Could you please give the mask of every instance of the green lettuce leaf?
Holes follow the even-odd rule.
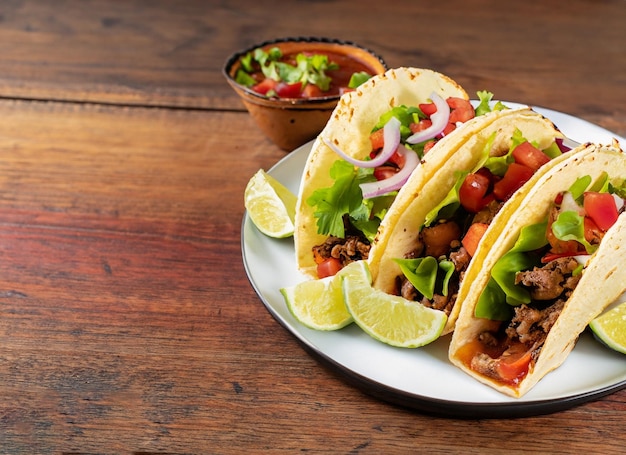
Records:
[[[357,72],[352,74],[349,82],[348,85],[349,88],[356,88],[364,83],[372,77],[366,72]]]
[[[582,198],[583,194],[588,188],[592,181],[591,176],[587,175],[582,177],[577,178],[575,182],[571,185],[568,191],[572,196],[574,200],[576,200],[579,204],[582,203]]]
[[[557,157],[561,155],[562,153],[561,149],[557,145],[556,141],[553,141],[551,145],[543,150],[544,153],[552,159]]]
[[[435,258],[431,256],[409,259],[393,259],[399,265],[403,273],[419,293],[428,299],[432,299],[436,292],[447,297],[450,279],[454,271],[454,264],[450,261],[445,260],[440,262]]]
[[[418,107],[408,107],[403,105],[392,108],[380,116],[379,120],[373,128],[372,131],[373,132],[384,127],[391,117],[396,117],[400,122],[401,141],[404,143],[409,136],[413,134],[410,129],[410,124],[419,122],[420,119],[427,118]]]
[[[548,244],[546,237],[547,221],[523,227],[517,240],[513,247],[497,261],[492,270],[489,284],[483,291],[475,309],[475,316],[495,320],[503,320],[502,317],[510,315],[512,306],[530,302],[530,295],[527,290],[520,286],[515,285],[515,276],[517,272],[530,269],[540,263],[540,259],[528,253],[539,249]]]
[[[493,111],[498,111],[506,109],[510,109],[505,105],[500,101],[496,102],[492,108],[490,105],[490,103],[493,97],[493,93],[486,91],[478,91],[476,93],[479,100],[479,103],[475,109],[476,116],[480,116]]]
[[[588,254],[592,254],[597,249],[598,245],[592,245],[585,239],[584,217],[573,211],[565,211],[560,213],[557,219],[552,224],[552,232],[557,238],[564,241],[575,240],[584,246]]]
[[[480,296],[475,309],[475,317],[499,321],[503,321],[510,320],[513,314],[512,306],[501,303],[506,301],[506,295],[493,278],[491,278]]]

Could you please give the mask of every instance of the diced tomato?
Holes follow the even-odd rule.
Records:
[[[599,228],[606,232],[617,221],[619,214],[613,197],[610,193],[588,192],[584,193],[583,205],[586,215],[592,219]]]
[[[490,200],[486,197],[492,181],[486,176],[480,173],[471,173],[466,176],[459,189],[459,196],[460,204],[468,211],[475,214],[485,207]]]
[[[389,162],[394,164],[400,168],[404,167],[405,161],[406,163],[406,159],[405,155],[402,155],[396,151],[389,159]]]
[[[551,253],[549,252],[541,258],[541,263],[546,264],[556,259],[572,256],[572,252],[560,253]]]
[[[412,133],[416,133],[427,129],[431,127],[432,125],[432,121],[427,119],[423,119],[417,123],[411,123],[409,127]]]
[[[479,244],[479,243],[489,226],[487,223],[473,223],[469,228],[467,232],[462,240],[462,244],[470,256],[474,256]]]
[[[333,258],[332,257],[325,260],[317,265],[317,274],[319,279],[324,278],[328,276],[334,276],[338,271],[342,269],[342,265],[339,259]]]
[[[279,82],[274,89],[277,95],[282,98],[300,98],[301,96],[302,83],[298,82],[290,84],[283,82]]]
[[[430,141],[429,141],[424,144],[423,153],[426,154],[429,150],[433,148],[436,143],[436,141],[432,140]]]
[[[543,165],[549,162],[550,158],[541,150],[537,148],[527,141],[526,141],[516,146],[512,153],[515,162],[526,166],[536,171],[538,169]]]
[[[271,90],[275,89],[275,88],[278,84],[278,82],[270,78],[267,78],[257,84],[252,86],[251,89],[256,92],[260,94],[265,95]]]
[[[430,102],[432,103],[423,103],[418,105],[420,109],[423,113],[429,117],[435,113],[436,113],[437,109],[434,103]]]
[[[372,145],[372,150],[376,151],[377,150],[382,149],[384,145],[384,128],[380,128],[370,134],[370,141]]]
[[[500,201],[507,201],[513,194],[517,190],[533,176],[534,170],[524,165],[514,162],[509,165],[509,166],[503,178],[495,183],[493,191],[496,199]]]
[[[324,92],[316,85],[312,84],[307,84],[302,91],[302,97],[305,98],[317,98],[325,96]]]
[[[475,111],[473,107],[469,101],[465,99],[456,97],[449,97],[446,101],[451,110],[450,115],[449,122],[456,125],[456,122],[466,122],[471,119],[475,117]]]
[[[557,194],[554,200],[555,205],[559,206],[561,205],[563,200],[564,194],[565,193],[561,192]]]
[[[449,134],[456,129],[456,124],[454,123],[448,123],[442,132],[442,136],[445,136]]]
[[[599,228],[592,218],[585,216],[584,219],[584,231],[585,239],[591,244],[599,244],[604,235],[606,231]]]
[[[391,177],[398,172],[397,168],[393,166],[388,166],[384,165],[386,166],[380,166],[374,169],[373,175],[378,181],[383,180],[384,180]]]
[[[531,350],[527,350],[522,344],[520,346],[509,349],[504,355],[500,357],[497,369],[500,377],[504,382],[513,384],[517,383],[528,373],[531,359]]]

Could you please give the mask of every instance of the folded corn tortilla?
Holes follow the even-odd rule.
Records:
[[[394,203],[381,224],[377,238],[370,252],[369,259],[374,287],[390,294],[397,293],[397,277],[402,276],[402,271],[394,259],[403,257],[415,248],[418,234],[425,222],[427,214],[441,203],[455,185],[458,171],[471,172],[484,156],[485,147],[493,139],[489,156],[500,156],[506,154],[509,150],[514,132],[519,129],[525,139],[544,149],[563,136],[552,122],[529,107],[496,111],[475,118],[444,138],[427,155],[430,163],[421,165],[424,170],[433,165],[433,172],[414,173],[400,191]],[[496,216],[481,241],[485,252],[498,239],[503,221],[518,207],[524,193],[556,162],[563,159],[561,155],[540,168],[527,183],[514,194]],[[449,315],[443,334],[449,333],[453,330],[469,284],[481,269],[472,258],[461,282],[456,302]]]
[[[415,106],[429,101],[430,95],[434,92],[443,98],[456,97],[468,99],[467,93],[455,82],[447,76],[428,69],[408,68],[403,67],[389,70],[383,74],[372,78],[355,90],[342,96],[329,121],[314,143],[303,172],[296,207],[294,241],[297,264],[300,271],[317,279],[316,267],[311,248],[324,242],[327,236],[318,233],[313,207],[309,206],[306,201],[315,190],[332,186],[333,182],[329,172],[333,163],[341,158],[323,142],[322,137],[330,140],[351,157],[364,160],[371,152],[370,133],[382,114],[397,106]]]
[[[480,257],[475,258],[476,270],[460,311],[449,349],[450,361],[475,379],[507,395],[520,397],[527,393],[540,379],[563,363],[586,326],[626,290],[626,270],[623,260],[626,243],[626,212],[621,213],[616,223],[607,231],[598,248],[586,264],[580,280],[550,330],[537,356],[531,363],[527,374],[516,384],[506,384],[473,370],[463,348],[476,340],[480,334],[493,327],[494,321],[475,316],[475,310],[480,297],[490,279],[492,270],[497,261],[513,247],[523,227],[546,219],[552,203],[558,194],[566,190],[580,177],[588,175],[595,181],[605,172],[612,178],[626,179],[626,156],[616,144],[609,146],[585,144],[558,162],[526,191],[520,201],[513,201],[514,211],[507,210],[507,219],[502,219],[498,237],[491,238],[489,247],[481,252]]]

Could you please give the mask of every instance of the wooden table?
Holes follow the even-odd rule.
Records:
[[[257,169],[270,167],[286,154],[263,137],[219,72],[229,53],[262,40],[285,36],[327,36],[357,41],[381,54],[390,66],[430,67],[453,77],[470,93],[487,88],[502,99],[543,106],[574,115],[626,136],[626,7],[623,1],[516,2],[447,0],[436,2],[399,1],[291,2],[273,6],[259,1],[73,0],[46,2],[0,1],[0,453],[410,453],[620,452],[625,444],[626,390],[556,414],[516,419],[477,420],[433,417],[379,400],[348,384],[342,375],[313,358],[268,312],[245,276],[240,247],[244,184]]]

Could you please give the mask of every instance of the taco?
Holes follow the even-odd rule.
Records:
[[[502,221],[499,238],[474,259],[480,262],[480,272],[474,279],[460,312],[449,350],[450,361],[476,379],[507,395],[520,397],[530,390],[540,379],[563,363],[587,324],[626,290],[626,269],[623,262],[623,250],[626,244],[626,214],[623,207],[626,194],[626,155],[617,147],[586,144],[565,159],[558,162],[529,189],[508,219]]]
[[[349,262],[367,258],[380,222],[393,202],[397,191],[415,169],[423,167],[421,162],[431,155],[429,149],[441,138],[461,124],[475,117],[476,112],[463,89],[448,77],[431,70],[411,68],[395,68],[372,78],[353,91],[343,95],[326,126],[314,143],[303,173],[296,210],[294,241],[298,268],[305,274],[318,278],[334,273]],[[483,92],[482,110],[487,110],[491,94]],[[445,161],[433,159],[433,163],[429,166],[429,172],[436,170]]]
[[[492,242],[498,237],[502,218],[506,219],[519,203],[521,195],[556,161],[562,159],[565,148],[562,144],[563,136],[552,122],[530,108],[521,108],[496,111],[477,117],[438,143],[438,156],[446,162],[432,175],[415,174],[402,188],[381,226],[369,258],[375,288],[445,312],[449,316],[443,335],[453,330],[460,308],[456,303],[462,301],[470,283],[478,272],[473,259],[480,242]],[[506,213],[501,213],[506,201],[510,201]]]

